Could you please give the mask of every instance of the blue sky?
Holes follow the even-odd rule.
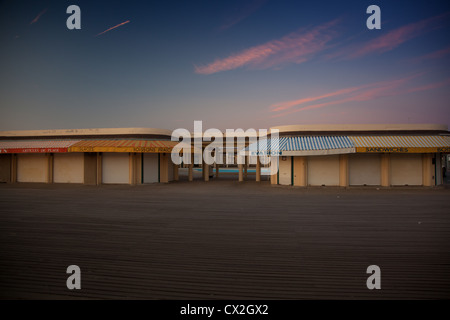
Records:
[[[343,123],[435,123],[450,124],[450,3],[446,1],[282,1],[266,0],[217,1],[12,1],[0,1],[0,130],[118,127],[193,128],[193,120],[204,120],[204,128],[266,128],[277,125]],[[373,3],[381,8],[382,30],[368,30],[366,9]],[[66,8],[74,3],[81,8],[81,30],[68,30]]]

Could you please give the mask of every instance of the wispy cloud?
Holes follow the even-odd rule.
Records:
[[[353,92],[361,89],[361,87],[349,87],[351,88],[347,88],[328,93],[322,95],[304,98],[299,99],[297,100],[280,102],[275,104],[271,106],[271,111],[276,112],[290,109],[293,107],[310,102],[341,95]]]
[[[301,63],[307,61],[313,55],[327,48],[327,44],[336,37],[336,32],[333,28],[339,20],[335,20],[314,28],[308,31],[302,31],[294,32],[285,36],[280,39],[270,41],[264,44],[252,47],[237,54],[230,55],[229,57],[222,59],[218,59],[211,63],[204,66],[195,66],[195,72],[199,74],[209,74],[236,69],[245,66],[255,68],[264,69],[286,63]]]
[[[367,101],[383,97],[395,95],[407,92],[410,92],[400,88],[401,86],[413,79],[421,75],[421,73],[407,77],[393,80],[384,81],[353,87],[346,88],[317,96],[304,98],[296,100],[278,103],[271,106],[272,112],[284,112],[273,115],[272,118],[281,117],[294,113],[313,109],[317,109],[333,105],[346,103]],[[338,98],[336,99],[313,104],[307,104],[310,102],[314,102],[328,98]],[[292,108],[296,106],[299,108]]]
[[[104,31],[96,35],[96,37],[97,37],[105,33],[117,28],[126,24],[130,22],[129,20],[124,22],[123,22],[119,24]]]
[[[412,88],[407,91],[410,92],[417,92],[435,89],[450,85],[450,78],[448,78],[442,81],[433,83],[423,86]]]
[[[413,60],[416,61],[420,61],[436,59],[440,59],[450,54],[450,46],[448,46],[448,47],[422,56],[415,59]]]
[[[255,12],[267,2],[269,0],[254,0],[249,3],[243,7],[235,14],[229,17],[226,21],[219,29],[222,31],[226,30],[232,27],[237,24],[251,15]]]
[[[47,8],[45,9],[38,14],[30,23],[30,25],[35,23],[40,19],[42,15],[46,13],[47,9]]]
[[[437,16],[403,26],[388,32],[374,39],[364,43],[361,45],[353,45],[329,55],[330,59],[334,58],[351,59],[359,58],[367,55],[384,53],[392,50],[404,43],[415,38],[440,27],[439,23],[444,21],[449,17],[450,13],[445,13]]]

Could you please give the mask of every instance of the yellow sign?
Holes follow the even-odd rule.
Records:
[[[86,147],[80,146],[82,147],[70,147],[68,151],[71,152],[121,152],[142,153],[171,153],[172,148],[168,147]]]
[[[355,152],[362,153],[432,153],[445,152],[449,152],[450,148],[446,147],[439,148],[433,147],[434,148],[420,147],[411,148],[403,147],[357,147]]]

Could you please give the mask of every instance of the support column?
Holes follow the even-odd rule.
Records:
[[[390,185],[390,154],[386,153],[383,153],[381,157],[381,186],[385,187],[389,187]]]
[[[194,153],[191,153],[191,160],[188,169],[188,181],[191,182],[193,181],[193,173],[194,157]]]
[[[339,186],[342,187],[348,187],[349,185],[348,161],[348,155],[346,154],[342,154],[344,155],[340,155],[339,160]]]
[[[17,181],[17,154],[12,154],[11,157],[11,174],[10,183],[16,183]]]
[[[241,164],[238,164],[239,174],[239,182],[243,182],[244,180],[243,166],[245,165]]]
[[[249,161],[248,156],[245,156],[245,161],[244,172],[244,176],[246,180],[248,176],[248,169]]]
[[[193,181],[193,164],[191,164],[193,163],[189,164],[188,173],[188,181],[191,182]]]
[[[179,181],[179,171],[178,173],[179,166],[175,164],[173,164],[173,171],[174,177],[174,181]]]
[[[210,166],[204,162],[204,166],[203,164],[204,167],[202,171],[204,172],[204,181],[207,182],[209,181],[209,168]]]
[[[51,153],[46,155],[47,157],[48,163],[47,182],[48,184],[52,184],[53,182],[53,165],[54,155]]]
[[[84,184],[89,185],[96,185],[97,183],[97,154],[95,153],[84,153]]]
[[[244,165],[245,161],[242,155],[236,155],[236,161],[238,165],[239,181],[239,182],[243,182],[244,180]]]
[[[205,180],[205,162],[203,158],[202,159],[202,179]]]
[[[423,186],[432,186],[432,159],[432,154],[423,154],[422,157],[422,178]]]
[[[1,154],[0,152],[0,183],[10,183],[11,179],[11,160],[12,154]]]
[[[160,183],[168,183],[169,178],[168,171],[168,154],[166,153],[161,153],[159,154],[160,160]]]
[[[278,184],[278,163],[279,157],[277,157],[273,156],[272,158],[271,156],[271,161],[270,165],[271,171],[271,184],[274,185]]]
[[[135,185],[135,156],[133,153],[129,153],[129,184],[131,185]]]
[[[255,158],[257,159],[256,168],[256,181],[259,182],[261,181],[261,166],[260,157],[258,156]]]
[[[143,154],[141,153],[136,153],[135,156],[135,162],[134,160],[135,166],[135,184],[142,184],[143,182],[142,172],[143,172],[142,164]]]
[[[442,163],[442,159],[441,153],[436,153],[436,157],[435,172],[435,178],[436,176],[435,182],[437,186],[438,186],[443,184],[443,180]]]
[[[102,153],[97,153],[97,167],[96,174],[97,172],[96,183],[97,185],[101,185],[102,183]]]
[[[307,187],[307,158],[302,156],[298,156],[294,157],[294,186]]]

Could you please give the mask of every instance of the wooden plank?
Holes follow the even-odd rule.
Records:
[[[335,188],[326,189],[270,187],[270,183],[249,181],[239,184],[235,181],[214,180],[209,183],[189,182],[165,185],[123,186],[46,185],[40,184],[0,185],[0,298],[37,299],[283,299],[416,299],[429,298],[448,299],[450,295],[450,209],[448,189],[398,189],[384,190],[351,188],[347,190]],[[78,264],[82,271],[82,291],[70,292],[65,286],[67,265]],[[371,291],[366,288],[366,268],[373,264],[380,265],[382,272],[382,290]]]

